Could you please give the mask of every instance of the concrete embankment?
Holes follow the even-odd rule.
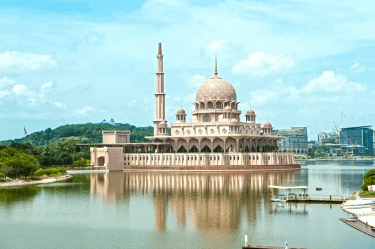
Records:
[[[78,174],[93,173],[105,173],[109,172],[108,170],[104,169],[100,169],[96,170],[67,170],[67,173],[70,174]]]
[[[124,171],[141,170],[165,171],[252,171],[275,170],[297,170],[301,169],[300,164],[293,164],[289,165],[230,165],[226,166],[222,165],[215,165],[193,166],[181,166],[149,165],[142,165],[134,166],[130,165],[124,166]]]
[[[62,176],[56,177],[52,177],[40,180],[31,181],[19,180],[11,182],[8,182],[0,183],[0,188],[7,187],[11,187],[24,186],[40,184],[46,184],[55,182],[62,181],[69,179],[73,177],[72,175],[67,174]]]

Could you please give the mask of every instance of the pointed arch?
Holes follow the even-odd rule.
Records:
[[[245,151],[246,152],[250,152],[250,149],[248,145],[246,145],[245,148],[244,152]]]
[[[181,145],[178,150],[177,152],[180,153],[186,153],[187,151],[185,147],[186,146]]]
[[[198,150],[197,146],[194,145],[192,146],[191,147],[189,150],[190,153],[197,153],[198,151]]]
[[[205,153],[211,153],[211,148],[210,150],[209,146],[205,145],[202,149],[202,152]]]
[[[217,101],[216,104],[216,109],[222,109],[222,103],[219,101]]]
[[[203,116],[203,122],[211,122],[211,116],[207,114]]]
[[[217,145],[214,150],[213,152],[217,153],[221,153],[223,148],[219,145]]]
[[[99,157],[98,158],[98,166],[104,166],[105,162],[105,157],[103,156]]]

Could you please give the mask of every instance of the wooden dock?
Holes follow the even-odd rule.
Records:
[[[265,246],[249,245],[245,246],[243,246],[242,249],[285,249],[285,247],[281,247]],[[288,249],[307,249],[305,248],[292,248],[288,247]]]
[[[340,204],[344,202],[345,200],[345,198],[341,197],[308,197],[300,198],[302,197],[299,197],[295,198],[287,199],[287,202],[290,203],[314,203],[333,204]]]
[[[375,228],[365,224],[362,222],[356,219],[345,219],[341,218],[340,220],[347,224],[348,225],[366,234],[375,238]]]

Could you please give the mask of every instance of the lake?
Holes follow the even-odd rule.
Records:
[[[83,174],[74,174],[73,178],[65,182],[19,188],[0,189],[0,249],[15,248],[156,248],[231,248],[240,249],[244,244],[244,236],[248,235],[248,244],[282,246],[288,241],[289,247],[322,248],[375,248],[374,239],[350,227],[338,219],[350,217],[340,209],[338,205],[318,204],[276,204],[271,202],[272,191],[268,185],[285,185],[308,186],[307,194],[312,195],[346,195],[361,188],[363,174],[375,164],[371,162],[350,162],[346,163],[322,162],[302,166],[302,170],[292,171],[266,171],[218,173],[194,172],[126,172]],[[322,187],[322,191],[315,190]]]

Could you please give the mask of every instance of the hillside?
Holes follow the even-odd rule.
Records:
[[[131,134],[130,138],[131,142],[143,142],[147,141],[144,137],[153,135],[153,127],[137,127],[129,124],[125,124],[117,123],[115,125],[106,123],[102,123],[96,124],[89,123],[87,124],[75,124],[60,126],[55,129],[47,128],[46,130],[32,133],[20,139],[0,141],[1,145],[9,145],[13,142],[28,142],[34,144],[32,145],[48,146],[53,143],[60,141],[65,140],[70,137],[75,137],[83,144],[98,143],[102,143],[102,130],[130,130]]]

